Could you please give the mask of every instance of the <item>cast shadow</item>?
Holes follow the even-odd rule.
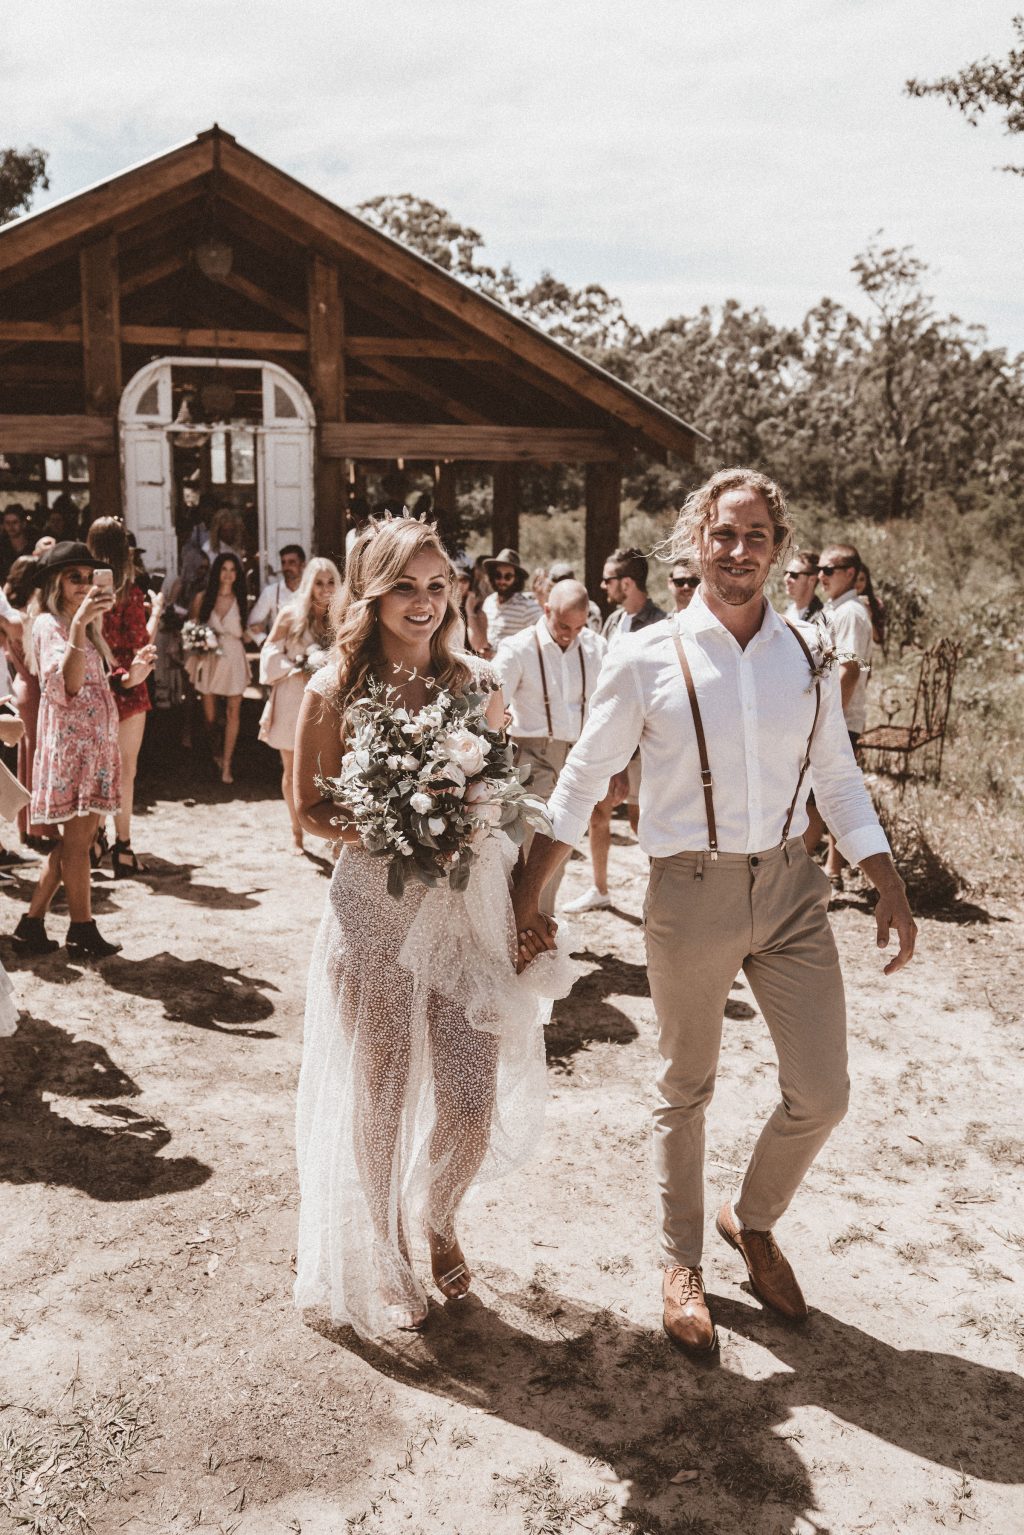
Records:
[[[279,990],[273,983],[205,959],[186,960],[165,952],[138,961],[118,956],[103,962],[102,977],[112,989],[162,1003],[167,1020],[202,1029],[255,1039],[272,1039],[278,1037],[274,1031],[250,1026],[273,1015],[275,1005],[265,993]]]
[[[211,1169],[192,1157],[164,1158],[159,1155],[173,1138],[165,1124],[126,1105],[108,1100],[139,1097],[138,1085],[113,1062],[103,1045],[75,1037],[51,1023],[23,1013],[16,1034],[0,1039],[0,1181],[16,1184],[40,1183],[77,1189],[98,1201],[126,1201],[182,1192],[200,1185],[211,1176]],[[45,1095],[88,1100],[92,1112],[110,1121],[109,1125],[82,1125],[56,1111]]]
[[[243,910],[256,908],[260,903],[254,898],[265,892],[262,888],[247,892],[233,892],[221,886],[198,883],[193,880],[193,874],[199,865],[173,863],[152,854],[140,854],[140,861],[145,866],[143,871],[132,876],[134,883],[145,885],[154,892],[168,895],[187,902],[217,909]],[[96,891],[103,887],[93,882],[94,901]]]
[[[778,1433],[799,1407],[814,1406],[937,1466],[1006,1485],[1024,1481],[1024,1457],[1019,1440],[1024,1383],[1012,1373],[936,1352],[899,1350],[821,1311],[795,1330],[744,1301],[709,1297],[717,1322],[776,1356],[780,1368],[766,1378],[750,1379],[735,1368],[734,1348],[726,1336],[725,1356],[699,1365],[674,1351],[662,1334],[635,1325],[613,1311],[592,1309],[483,1264],[481,1286],[487,1298],[433,1306],[424,1333],[367,1342],[322,1320],[315,1329],[395,1381],[484,1412],[608,1465],[628,1487],[623,1522],[636,1530],[741,1529],[748,1535],[774,1535],[801,1514],[820,1535],[829,1530],[818,1514],[812,1477],[793,1436]],[[698,1469],[700,1480],[678,1491],[670,1478],[682,1468]]]
[[[611,995],[649,996],[645,966],[623,960],[615,955],[584,950],[576,952],[576,957],[595,964],[599,967],[577,980],[569,997],[556,1001],[550,1022],[545,1031],[548,1065],[565,1067],[574,1054],[594,1043],[630,1043],[638,1037],[636,1026],[623,1011],[606,1000]]]

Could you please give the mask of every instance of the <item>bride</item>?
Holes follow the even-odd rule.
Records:
[[[482,845],[465,894],[410,881],[399,900],[387,892],[387,859],[365,853],[339,805],[325,797],[321,780],[338,776],[349,710],[375,682],[393,689],[396,705],[417,713],[438,688],[481,694],[488,728],[502,730],[505,706],[491,666],[463,652],[455,572],[431,525],[402,518],[371,525],[349,552],[344,585],[333,614],[336,639],[330,662],[312,677],[304,698],[295,741],[296,812],[305,831],[342,843],[311,964],[296,1122],[301,1199],[295,1304],[320,1307],[369,1338],[394,1327],[418,1330],[427,1318],[426,1296],[412,1262],[413,1243],[422,1235],[427,1241],[434,1283],[445,1300],[460,1300],[473,1280],[456,1231],[456,1215],[472,1183],[504,1173],[529,1156],[540,1134],[544,1095],[544,1028],[553,996],[566,994],[578,970],[561,949],[551,954],[530,934],[520,934],[522,953],[542,955],[518,977],[509,877],[516,850],[506,836],[493,833]]]

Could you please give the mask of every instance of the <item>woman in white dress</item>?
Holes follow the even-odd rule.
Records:
[[[244,644],[248,611],[248,600],[244,570],[237,554],[226,552],[217,556],[210,571],[205,591],[195,595],[189,617],[211,627],[219,639],[219,652],[191,653],[185,665],[196,692],[201,696],[207,729],[212,732],[216,724],[218,696],[225,700],[225,721],[222,753],[214,756],[224,784],[233,784],[232,761],[239,730],[242,697],[250,679]]]
[[[329,610],[341,584],[340,572],[331,560],[317,556],[306,563],[302,580],[293,598],[278,614],[260,657],[260,682],[272,689],[260,721],[259,738],[280,753],[282,761],[282,793],[290,818],[295,849],[303,851],[303,832],[294,806],[293,767],[296,728],[307,680],[326,660],[333,638]]]
[[[502,730],[505,706],[490,666],[452,648],[462,637],[454,571],[431,526],[405,519],[370,525],[349,554],[343,590],[334,612],[336,639],[330,662],[309,681],[296,740],[295,791],[299,821],[308,832],[342,842],[311,964],[296,1126],[301,1194],[295,1299],[300,1307],[318,1306],[370,1338],[395,1327],[418,1329],[427,1318],[426,1296],[411,1261],[414,1241],[426,1236],[433,1280],[446,1301],[466,1295],[472,1278],[456,1232],[456,1216],[471,1184],[507,1171],[535,1150],[542,1122],[545,1072],[543,1034],[553,995],[565,994],[577,970],[562,952],[541,975],[536,962],[515,976],[516,939],[508,880],[516,849],[499,833],[483,842],[465,894],[410,882],[400,900],[386,892],[388,860],[364,852],[342,808],[324,797],[321,780],[340,771],[348,709],[375,681],[393,688],[396,702],[413,713],[426,705],[437,686],[477,695],[490,728]]]

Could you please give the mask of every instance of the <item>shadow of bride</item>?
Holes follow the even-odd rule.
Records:
[[[141,1199],[188,1190],[208,1180],[212,1170],[192,1157],[164,1159],[160,1154],[173,1138],[165,1123],[111,1099],[138,1098],[140,1090],[131,1077],[115,1064],[102,1044],[78,1038],[50,1023],[23,1013],[16,1034],[0,1039],[0,1182],[15,1184],[39,1183],[75,1188],[97,1200],[116,1201]],[[90,1112],[108,1122],[96,1125],[82,1124],[58,1111],[49,1098],[88,1100]]]

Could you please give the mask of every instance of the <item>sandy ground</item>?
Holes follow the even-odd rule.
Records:
[[[325,1535],[350,1529],[418,1535],[588,1531],[785,1532],[922,1531],[968,1523],[990,1535],[1024,1530],[1024,1348],[1019,913],[976,910],[969,922],[924,922],[920,960],[892,982],[882,978],[866,904],[853,896],[834,913],[851,996],[854,1102],[779,1232],[814,1308],[805,1327],[785,1327],[752,1298],[735,1256],[710,1233],[705,1272],[723,1340],[719,1365],[700,1369],[670,1349],[660,1330],[648,1129],[656,1055],[639,920],[646,862],[623,830],[612,853],[617,907],[579,922],[589,973],[557,1011],[549,1034],[550,1102],[547,1131],[533,1164],[466,1210],[463,1240],[478,1277],[471,1300],[432,1312],[426,1333],[376,1348],[294,1311],[290,1299],[297,1204],[291,1136],[306,960],[325,894],[327,866],[292,854],[266,756],[250,761],[232,800],[187,760],[151,748],[135,841],[151,868],[139,882],[98,880],[101,928],[126,943],[122,956],[91,968],[57,956],[28,965],[0,944],[25,1009],[17,1035],[0,1043],[0,1529],[77,1530],[79,1509],[96,1531]],[[708,1127],[708,1210],[733,1187],[774,1093],[773,1050],[742,981],[730,1000],[720,1080]],[[3,890],[1,930],[10,932],[30,887]],[[587,865],[574,861],[564,890],[582,889]]]

